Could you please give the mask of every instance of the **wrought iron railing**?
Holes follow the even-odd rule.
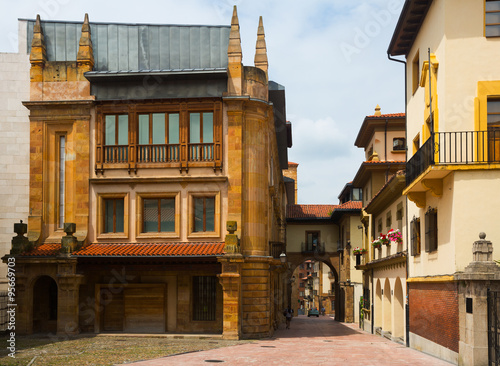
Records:
[[[448,165],[479,164],[500,163],[500,128],[483,131],[435,132],[408,161],[406,165],[406,181],[407,185],[411,184],[414,180],[430,166],[444,164]]]
[[[307,243],[302,242],[301,245],[301,249],[302,253],[307,254],[316,254],[321,255],[325,254],[325,247],[324,243]]]
[[[270,256],[274,258],[275,259],[280,259],[280,254],[284,252],[285,254],[286,252],[286,247],[285,243],[281,242],[269,242],[269,244]]]
[[[162,163],[179,162],[179,144],[154,144],[152,145],[137,145],[137,163]]]

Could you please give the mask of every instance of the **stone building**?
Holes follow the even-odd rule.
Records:
[[[230,26],[193,26],[90,23],[86,14],[84,22],[28,21],[28,41],[30,45],[30,94],[23,104],[29,111],[30,133],[29,225],[18,224],[11,252],[3,261],[15,260],[18,309],[16,323],[17,333],[52,332],[71,334],[80,332],[217,333],[226,338],[268,337],[281,320],[286,295],[285,266],[278,257],[284,252],[286,195],[281,171],[287,168],[287,148],[291,146],[291,130],[286,124],[284,87],[268,80],[268,62],[262,18],[258,27],[254,66],[243,66],[238,19],[235,6]]]
[[[498,278],[493,260],[500,259],[499,251],[492,252],[488,249],[477,255],[471,250],[472,244],[478,241],[478,234],[483,231],[494,245],[500,243],[500,228],[496,214],[500,206],[500,197],[497,193],[500,180],[500,71],[495,64],[499,51],[500,26],[497,20],[500,15],[500,1],[485,0],[456,1],[448,0],[412,1],[405,2],[387,52],[390,57],[403,56],[405,62],[408,158],[406,165],[406,186],[402,192],[409,199],[407,216],[409,257],[408,264],[409,346],[457,364],[470,365],[487,365],[489,355],[498,360],[498,345],[492,342],[488,348],[487,327],[496,331],[491,335],[498,338],[496,325],[487,325],[488,320],[498,322],[497,304],[487,311],[485,304],[488,291],[498,290]],[[488,257],[489,266],[470,265],[483,256]],[[494,268],[490,274],[482,273],[485,267]]]
[[[0,256],[9,253],[11,239],[13,235],[12,222],[22,220],[27,223],[28,215],[29,156],[29,125],[28,110],[22,105],[22,101],[28,100],[30,87],[29,78],[30,65],[27,51],[27,21],[20,20],[18,31],[18,53],[0,53],[0,181]],[[0,290],[6,290],[6,265],[0,264]]]

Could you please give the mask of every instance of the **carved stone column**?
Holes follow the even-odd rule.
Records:
[[[241,331],[241,266],[244,261],[242,254],[227,254],[218,259],[222,266],[222,272],[218,277],[223,289],[223,339],[239,339]]]
[[[491,241],[485,240],[486,234],[480,233],[480,240],[473,243],[473,261],[465,268],[464,272],[455,274],[455,279],[459,281],[458,291],[459,293],[459,321],[460,325],[459,354],[458,361],[459,365],[488,365],[488,314],[487,297],[488,289],[500,291],[500,268],[492,259],[493,247]]]

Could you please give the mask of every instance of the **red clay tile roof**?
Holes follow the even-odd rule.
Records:
[[[403,161],[399,161],[393,160],[395,161],[364,161],[363,164],[406,164],[406,161],[402,160]]]
[[[330,218],[331,214],[335,208],[340,207],[337,205],[329,205],[313,204],[308,205],[287,205],[287,218],[296,219],[321,219]]]
[[[366,116],[366,118],[398,118],[405,117],[405,113],[390,113],[390,114],[372,115]]]
[[[180,243],[165,243],[111,244],[91,244],[72,254],[72,256],[85,257],[113,256],[126,257],[137,257],[160,256],[170,257],[187,256],[207,256],[222,255],[224,252],[224,242],[211,242],[189,243],[182,242]],[[58,254],[60,249],[60,244],[44,244],[31,251],[22,254],[22,256],[54,256]]]
[[[362,207],[362,202],[360,201],[349,201],[339,205],[337,209],[361,209]]]
[[[288,164],[290,166],[297,166],[300,164],[293,162],[289,161]]]

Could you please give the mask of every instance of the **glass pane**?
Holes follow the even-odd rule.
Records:
[[[115,145],[115,117],[117,116],[112,115],[108,115],[106,116],[105,117],[105,145]]]
[[[493,25],[489,26],[486,26],[485,33],[486,37],[495,37],[500,36],[500,26],[498,25]]]
[[[165,144],[165,114],[163,113],[155,113],[152,117],[152,122],[153,126],[152,127],[153,131],[152,132],[152,143],[155,144]]]
[[[118,145],[128,145],[128,115],[119,115],[118,118],[118,130],[119,128],[118,137]]]
[[[500,13],[487,13],[485,18],[487,26],[489,24],[499,24],[500,22]]]
[[[113,232],[113,204],[114,200],[105,200],[105,205],[104,203],[105,208],[104,217],[104,232],[106,233]]]
[[[141,144],[145,145],[149,144],[149,115],[145,114],[147,115],[139,115],[138,123],[139,131],[139,138],[138,143]]]
[[[117,233],[124,232],[124,200],[122,199],[117,199],[116,202],[116,231]]]
[[[485,6],[486,11],[500,11],[500,1],[486,1],[486,8]]]
[[[194,198],[194,230],[195,232],[199,232],[203,231],[203,198]]]
[[[211,232],[215,231],[215,198],[206,198],[206,231]]]
[[[213,141],[213,113],[203,113],[203,142],[206,143],[212,143]]]
[[[158,232],[158,199],[144,199],[144,211],[143,215],[144,219],[144,223],[143,232]]]
[[[200,141],[200,113],[191,113],[190,116],[190,143],[199,143]]]
[[[175,198],[170,199],[161,199],[161,211],[160,215],[161,221],[161,232],[175,232]]]
[[[169,114],[168,119],[169,117],[168,143],[171,144],[178,144],[179,142],[179,114],[175,113],[177,114]]]

